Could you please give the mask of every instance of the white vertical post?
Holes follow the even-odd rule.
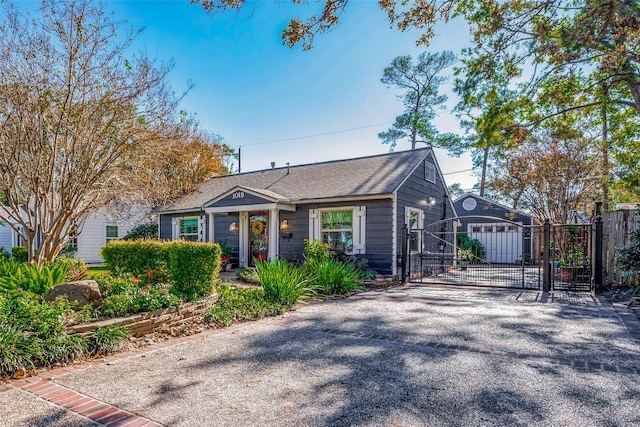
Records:
[[[457,237],[458,219],[456,219],[453,223],[453,268],[457,270]]]
[[[269,211],[269,223],[268,246],[268,259],[271,261],[277,259],[279,251],[279,211],[274,209]]]
[[[215,215],[214,213],[210,213],[208,217],[209,223],[208,243],[209,242],[215,242],[215,230],[214,223]]]
[[[239,265],[242,267],[247,267],[248,265],[249,250],[248,243],[249,230],[248,217],[248,212],[239,212],[239,237]]]

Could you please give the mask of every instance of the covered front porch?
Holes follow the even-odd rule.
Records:
[[[255,259],[272,260],[279,258],[281,237],[287,238],[290,234],[288,220],[282,218],[281,212],[296,212],[296,206],[283,200],[283,197],[275,194],[265,194],[265,190],[257,190],[244,187],[236,187],[209,202],[204,209],[209,224],[207,240],[211,242],[225,243],[234,250],[230,261],[234,267],[252,267]]]

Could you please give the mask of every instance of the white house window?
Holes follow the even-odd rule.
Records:
[[[321,240],[326,243],[329,243],[333,249],[341,250],[349,254],[353,252],[353,210],[339,210],[335,211],[321,211]]]
[[[107,243],[112,240],[117,240],[118,238],[118,226],[108,225],[106,227],[106,241]]]
[[[69,235],[66,242],[66,245],[71,247],[75,249],[77,252],[78,246],[78,233],[77,226],[76,228],[75,226],[71,228]],[[117,237],[117,231],[116,233],[116,239]],[[108,237],[108,232],[107,234],[107,239]]]
[[[199,226],[199,222],[198,218],[184,218],[179,220],[179,233],[178,238],[182,240],[193,241],[198,241],[199,239],[198,230]]]
[[[422,211],[417,209],[411,208],[407,208],[407,219],[410,236],[410,243],[409,247],[410,251],[415,252],[421,251],[422,247],[422,239],[423,215],[424,215]]]
[[[434,164],[427,161],[424,162],[425,168],[425,180],[429,182],[436,183],[436,169]]]
[[[366,206],[351,206],[347,207],[338,207],[326,209],[309,209],[309,240],[319,240],[329,243],[334,248],[338,250],[344,250],[346,253],[355,255],[360,254],[365,254],[366,248]]]

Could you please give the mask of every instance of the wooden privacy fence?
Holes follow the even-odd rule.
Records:
[[[630,242],[630,233],[634,231],[640,224],[640,210],[620,210],[616,211],[603,213],[603,244],[604,276],[604,283],[608,285],[622,285],[625,279],[617,261],[620,248],[628,246]]]

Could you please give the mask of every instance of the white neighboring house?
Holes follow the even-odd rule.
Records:
[[[75,257],[91,264],[99,263],[103,262],[100,252],[102,247],[110,240],[119,239],[123,237],[133,228],[143,221],[143,215],[133,215],[123,219],[117,216],[98,211],[88,216],[78,235],[69,237],[69,244],[75,245],[78,249]],[[7,224],[0,225],[0,245],[10,252],[13,246],[24,246],[24,243],[18,234]],[[7,209],[0,206],[0,209]]]

